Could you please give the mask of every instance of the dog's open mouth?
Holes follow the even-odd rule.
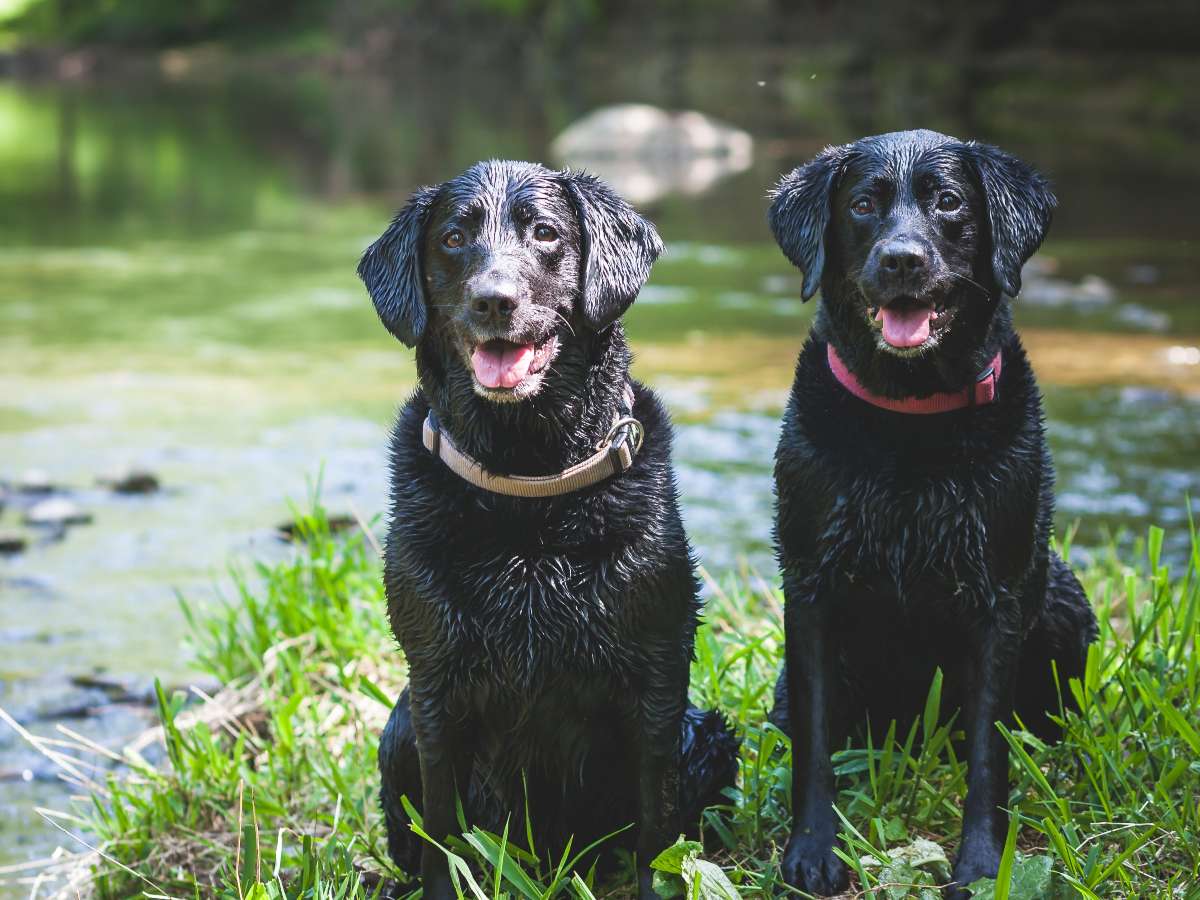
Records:
[[[557,347],[557,338],[553,334],[539,342],[516,343],[500,339],[494,339],[476,345],[472,351],[471,362],[475,378],[483,387],[491,389],[513,389],[532,375],[542,371],[549,364]]]
[[[880,327],[884,341],[891,346],[900,349],[913,349],[923,345],[949,324],[953,311],[940,304],[911,297],[897,297],[885,305],[870,308],[871,321]]]

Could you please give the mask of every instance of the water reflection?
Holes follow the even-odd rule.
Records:
[[[603,177],[620,193],[635,204],[647,204],[671,194],[701,195],[721,179],[748,169],[753,161],[753,140],[749,134],[694,111],[669,112],[647,104],[621,104],[597,110],[568,126],[550,145],[554,158],[570,167],[590,171]]]

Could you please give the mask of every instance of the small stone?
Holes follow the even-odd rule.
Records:
[[[1078,286],[1078,290],[1080,297],[1085,299],[1085,302],[1093,302],[1099,304],[1110,304],[1116,297],[1116,291],[1105,279],[1098,275],[1090,274],[1083,277]]]
[[[31,782],[35,780],[43,781],[49,781],[54,780],[53,776],[46,777],[45,773],[40,773],[30,768],[4,768],[0,770],[0,783],[11,782]]]
[[[49,476],[45,471],[38,469],[30,469],[22,473],[15,486],[16,491],[27,494],[47,494],[52,492],[54,488]]]
[[[160,482],[156,475],[146,470],[136,469],[130,469],[115,475],[98,479],[99,483],[109,488],[116,493],[127,494],[147,494],[157,492],[160,487]]]
[[[93,518],[92,514],[82,509],[72,502],[62,498],[55,498],[38,502],[25,513],[25,522],[30,525],[47,526],[59,526],[85,524],[90,523]]]
[[[1128,267],[1125,273],[1126,279],[1129,283],[1139,285],[1152,285],[1158,283],[1161,276],[1161,272],[1157,266],[1150,264],[1136,264]]]
[[[26,548],[27,544],[27,540],[24,535],[17,532],[9,531],[0,531],[0,554],[10,555],[23,552]]]

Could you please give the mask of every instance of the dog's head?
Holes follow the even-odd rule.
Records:
[[[492,161],[479,163],[449,182],[417,191],[382,236],[366,250],[358,269],[385,326],[407,346],[438,340],[469,374],[476,394],[494,401],[525,400],[539,393],[565,343],[609,327],[635,299],[663,247],[655,228],[597,178],[568,171],[555,172],[535,163]]]
[[[1014,298],[1020,291],[1022,264],[1038,249],[1049,226],[1056,201],[1044,179],[1025,163],[989,145],[963,141],[930,131],[907,131],[876,136],[827,149],[783,178],[774,193],[768,221],[785,255],[804,272],[802,298],[807,300],[822,286],[826,310],[841,338],[859,345],[869,341],[877,352],[902,357],[928,356],[947,344],[967,348],[982,339],[1003,294]]]

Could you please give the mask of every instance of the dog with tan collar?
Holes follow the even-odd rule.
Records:
[[[522,162],[483,162],[444,184],[419,190],[363,257],[359,270],[385,326],[415,352],[420,386],[401,411],[391,440],[391,520],[384,563],[390,623],[409,663],[410,687],[400,696],[381,739],[379,762],[390,853],[402,870],[421,873],[425,898],[455,897],[444,854],[412,832],[403,796],[422,812],[425,833],[440,841],[458,829],[457,803],[470,823],[499,833],[511,821],[510,840],[522,844],[527,813],[540,857],[557,860],[570,838],[576,851],[613,832],[622,832],[600,848],[637,850],[640,897],[653,897],[649,862],[734,782],[738,744],[721,716],[690,707],[686,693],[700,604],[691,551],[681,522],[670,458],[670,423],[657,396],[629,378],[629,351],[619,318],[635,299],[662,247],[654,227],[594,177]]]

